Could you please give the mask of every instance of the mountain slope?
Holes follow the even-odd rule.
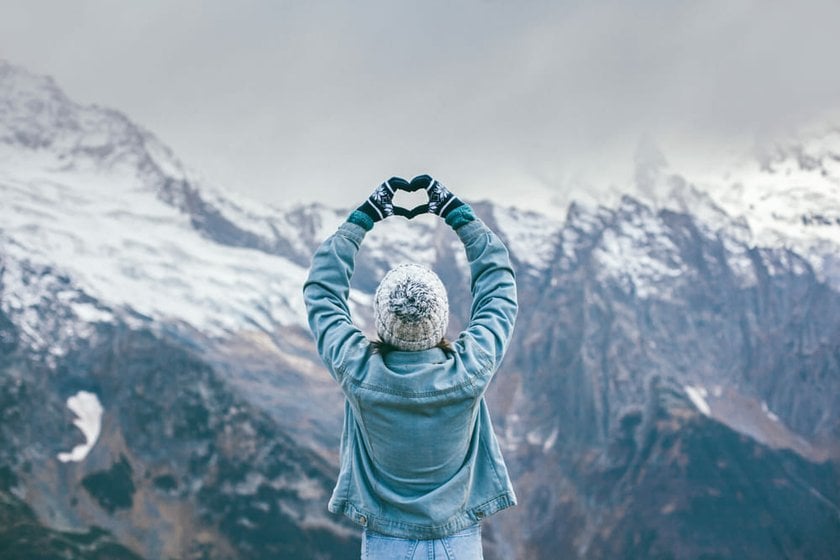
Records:
[[[307,330],[300,291],[311,253],[348,212],[317,205],[277,209],[226,194],[186,168],[164,144],[117,111],[73,103],[52,81],[0,61],[0,483],[0,514],[10,521],[3,542],[18,542],[31,530],[60,544],[70,537],[144,558],[357,558],[359,531],[325,511],[336,471],[343,399],[316,356]],[[516,268],[521,309],[511,349],[487,396],[521,504],[486,523],[485,550],[488,558],[622,557],[831,558],[840,540],[840,476],[840,275],[837,268],[838,153],[831,133],[731,170],[726,178],[689,181],[660,162],[639,173],[646,186],[606,206],[571,205],[561,218],[474,201],[476,212],[507,241]],[[384,221],[367,237],[359,255],[350,301],[356,323],[369,331],[371,294],[387,269],[404,260],[433,266],[449,288],[452,336],[464,325],[469,309],[467,267],[456,236],[433,216]]]

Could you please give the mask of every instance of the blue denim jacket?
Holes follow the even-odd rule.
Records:
[[[352,324],[347,300],[356,257],[367,230],[347,221],[316,250],[304,291],[309,321],[319,353],[346,396],[340,455],[340,473],[328,507],[331,512],[342,513],[371,531],[404,538],[421,539],[439,538],[459,531],[500,510],[515,505],[516,499],[483,395],[504,354],[513,329],[517,308],[515,280],[508,252],[498,237],[477,218],[455,230],[465,246],[471,273],[472,306],[469,324],[453,344],[453,353],[437,348],[420,351],[375,352],[365,335]]]

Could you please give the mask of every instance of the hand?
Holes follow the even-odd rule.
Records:
[[[437,215],[444,219],[455,209],[464,205],[464,202],[454,195],[445,187],[435,179],[428,175],[421,175],[413,178],[407,190],[413,191],[421,188],[425,189],[429,197],[429,201],[427,207],[427,212],[433,214]]]
[[[406,180],[399,177],[392,177],[381,184],[367,199],[357,210],[367,215],[375,223],[387,217],[395,215],[395,208],[393,204],[393,197],[397,189],[408,190],[409,184]]]

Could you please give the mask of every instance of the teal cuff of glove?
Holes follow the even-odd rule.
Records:
[[[347,221],[358,225],[367,231],[369,231],[373,228],[374,224],[373,220],[366,214],[358,210],[355,210],[348,216]]]
[[[451,228],[456,230],[460,227],[476,219],[476,217],[472,209],[468,204],[464,203],[463,205],[451,211],[446,217],[445,221]]]

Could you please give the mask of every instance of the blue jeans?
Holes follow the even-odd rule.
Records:
[[[475,525],[457,533],[439,539],[429,540],[415,540],[389,536],[364,530],[362,537],[362,560],[483,560],[480,525]]]

